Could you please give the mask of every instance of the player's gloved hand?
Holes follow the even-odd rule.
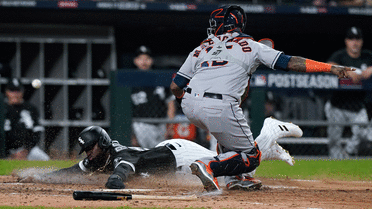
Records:
[[[183,98],[177,98],[176,96],[176,102],[180,105],[181,105],[182,99]]]
[[[115,174],[111,175],[108,179],[108,180],[105,185],[107,187],[105,188],[112,189],[124,189],[125,187],[124,183],[123,183],[122,179],[119,175]]]
[[[181,105],[182,99],[185,93],[185,90],[183,90],[183,92],[182,96],[178,97],[176,95],[176,102],[180,105]]]

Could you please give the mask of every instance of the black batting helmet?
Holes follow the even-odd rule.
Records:
[[[223,6],[213,11],[212,12],[210,16],[209,22],[210,26],[207,31],[208,35],[214,34],[215,35],[219,35],[228,32],[230,32],[241,29],[239,30],[243,32],[245,28],[247,18],[245,13],[243,9],[239,6],[235,5],[230,5],[232,6]]]
[[[81,148],[79,154],[83,153],[84,151],[88,151],[93,148],[93,146],[97,143],[100,148],[104,150],[108,148],[111,145],[112,141],[110,137],[104,129],[98,126],[92,126],[85,128],[79,135],[78,142]]]

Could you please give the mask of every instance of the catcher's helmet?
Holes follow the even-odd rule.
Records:
[[[208,35],[214,34],[215,35],[219,35],[227,32],[231,32],[238,29],[242,32],[244,31],[246,23],[246,15],[243,9],[239,6],[235,5],[230,5],[232,6],[223,6],[213,11],[210,16],[209,22],[210,26],[207,30]]]
[[[92,126],[85,128],[79,135],[78,142],[81,148],[80,152],[78,153],[80,154],[93,148],[94,145],[98,142],[99,147],[104,150],[108,148],[111,145],[112,141],[110,137],[104,129],[98,126]]]

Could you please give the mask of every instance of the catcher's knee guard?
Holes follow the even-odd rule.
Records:
[[[227,176],[238,175],[242,173],[247,173],[252,171],[259,166],[261,157],[261,153],[258,148],[251,149],[253,150],[249,153],[239,152],[228,152],[220,155],[216,157],[217,160],[209,162],[209,165],[212,170],[215,177],[222,176]]]

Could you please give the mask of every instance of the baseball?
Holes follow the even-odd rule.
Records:
[[[36,89],[40,88],[42,84],[40,80],[38,79],[34,79],[32,82],[32,86]]]

